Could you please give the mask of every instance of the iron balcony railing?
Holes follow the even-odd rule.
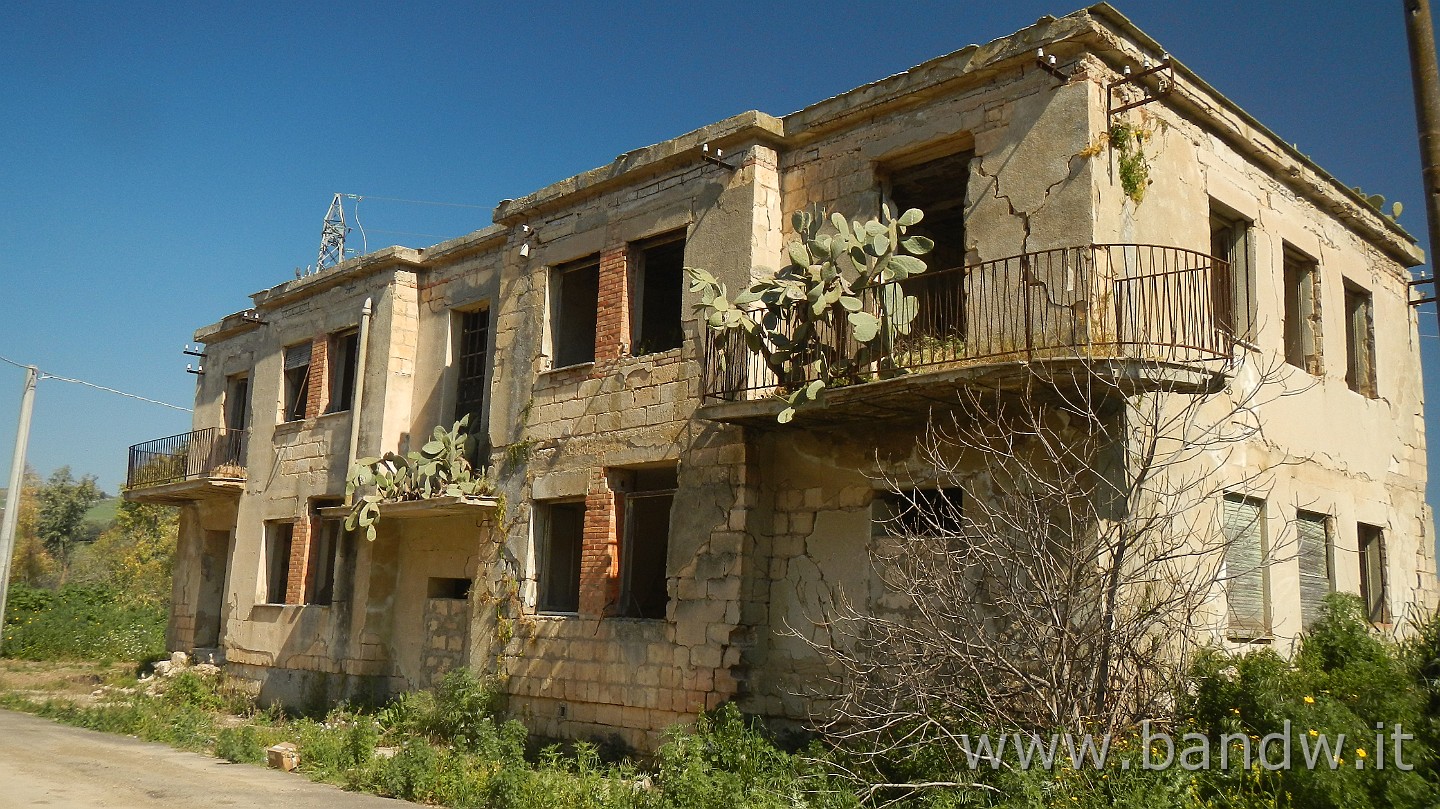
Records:
[[[244,479],[244,453],[246,432],[242,431],[207,428],[130,446],[126,487],[131,489],[213,477]]]
[[[888,320],[887,301],[897,300],[893,286],[914,300],[915,313],[907,328],[882,331],[881,345],[865,346],[854,339],[843,311],[817,331],[806,350],[787,362],[770,362],[736,330],[720,332],[706,329],[701,380],[706,398],[733,401],[759,399],[790,391],[815,379],[817,362],[829,369],[829,377],[850,385],[920,369],[938,370],[1010,361],[1074,358],[1105,359],[1127,358],[1178,363],[1195,363],[1230,359],[1237,334],[1249,321],[1248,284],[1236,284],[1226,261],[1193,251],[1156,245],[1110,244],[1032,252],[955,269],[935,271],[860,291],[863,310]],[[796,322],[782,317],[778,326],[787,337],[794,337]]]

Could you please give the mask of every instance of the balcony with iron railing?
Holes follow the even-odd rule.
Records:
[[[777,398],[816,379],[820,367],[829,381],[823,407],[811,407],[812,419],[898,415],[944,401],[947,387],[970,384],[1000,386],[1038,371],[1062,375],[1101,374],[1116,385],[1165,385],[1176,390],[1212,390],[1225,379],[1237,337],[1237,312],[1248,311],[1248,301],[1237,308],[1237,289],[1227,262],[1195,251],[1154,245],[1110,244],[1032,252],[955,269],[934,271],[857,291],[864,310],[888,321],[887,303],[907,298],[907,325],[884,330],[880,346],[857,342],[844,316],[825,321],[796,356],[778,363],[747,341],[742,332],[706,330],[702,358],[702,416],[722,422],[771,421],[782,405]],[[781,318],[777,332],[793,338],[797,321]]]
[[[174,503],[218,496],[236,496],[243,489],[246,478],[245,461],[246,432],[208,428],[130,446],[125,498],[140,502]]]

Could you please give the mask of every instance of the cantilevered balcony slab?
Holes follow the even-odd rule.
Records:
[[[488,517],[500,508],[500,498],[485,496],[476,497],[460,496],[447,496],[424,499],[380,503],[380,517],[385,520],[398,519],[408,520],[471,515],[481,518]],[[320,515],[327,518],[342,518],[350,513],[351,507],[342,505],[318,509]]]
[[[889,423],[923,423],[933,416],[957,409],[969,389],[998,393],[1017,393],[1028,387],[1027,394],[1041,401],[1052,399],[1058,403],[1082,394],[1091,402],[1148,391],[1164,391],[1186,394],[1212,393],[1221,390],[1230,378],[1223,368],[1206,368],[1177,363],[1147,362],[1129,359],[1070,358],[1006,363],[986,362],[959,368],[933,370],[827,390],[820,401],[800,406],[790,424],[805,427],[825,427],[879,419]],[[787,404],[776,396],[735,401],[709,401],[697,410],[696,416],[712,421],[761,427],[783,427],[775,420]]]

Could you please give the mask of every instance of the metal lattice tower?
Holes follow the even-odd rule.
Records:
[[[333,198],[326,215],[322,229],[321,240],[315,268],[315,272],[337,265],[345,259],[345,239],[350,229],[347,227],[342,202],[342,195],[337,193]]]

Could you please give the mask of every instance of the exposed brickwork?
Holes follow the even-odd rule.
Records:
[[[297,605],[304,603],[306,577],[309,553],[309,544],[315,527],[313,518],[301,518],[294,521],[287,577],[286,604]]]
[[[582,549],[579,613],[586,616],[602,616],[610,604],[618,600],[619,577],[618,570],[618,541],[616,528],[619,523],[616,494],[610,488],[608,479],[603,469],[592,470],[589,490],[587,494]]]
[[[323,413],[328,406],[329,392],[329,368],[328,357],[329,339],[327,335],[320,335],[312,339],[311,362],[308,374],[308,388],[305,418],[312,419]]]
[[[597,376],[606,374],[605,364],[628,354],[630,341],[629,304],[628,245],[623,244],[608,248],[601,253],[598,286],[598,306],[595,354]]]

